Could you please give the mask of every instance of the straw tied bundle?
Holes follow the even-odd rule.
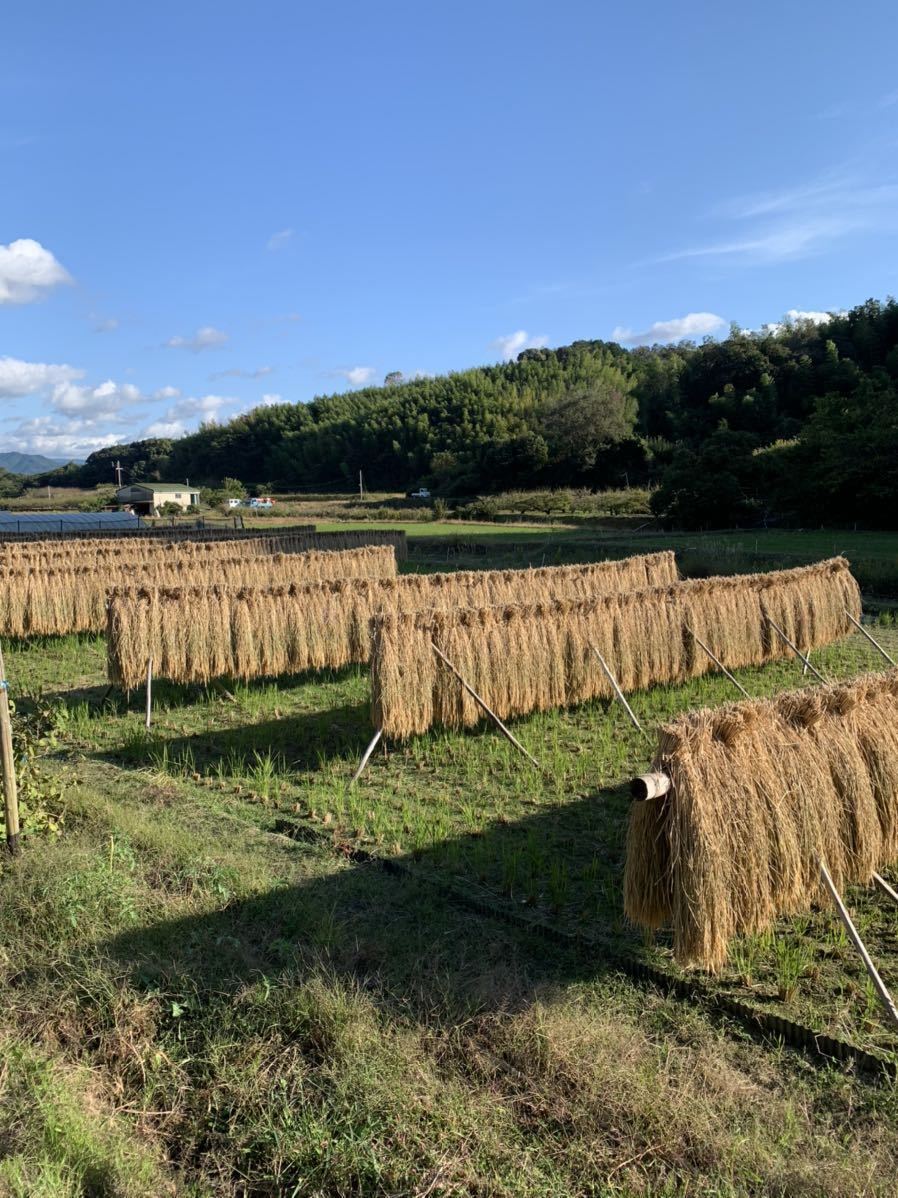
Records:
[[[677,576],[674,555],[670,551],[616,561],[528,570],[478,571],[382,578],[361,578],[257,590],[212,589],[120,590],[110,595],[107,643],[110,680],[128,689],[140,684],[151,656],[157,676],[181,682],[205,682],[224,675],[242,678],[289,673],[369,661],[371,649],[370,622],[374,613],[407,609],[485,605],[524,599],[574,597],[671,581]]]
[[[831,642],[852,630],[846,612],[860,615],[860,593],[844,559],[838,558],[811,566],[768,574],[709,578],[624,594],[453,611],[390,612],[373,618],[372,688],[374,724],[387,735],[400,738],[423,732],[436,723],[455,728],[477,724],[483,714],[434,653],[435,644],[500,718],[569,706],[613,693],[594,651],[602,654],[625,692],[696,677],[716,668],[693,637],[701,638],[726,668],[760,665],[790,652],[769,623],[768,616],[799,646],[806,650]]]
[[[849,682],[782,694],[772,701],[751,701],[690,713],[663,728],[654,767],[669,776],[673,786],[663,798],[634,803],[629,827],[625,876],[625,910],[632,921],[653,929],[672,922],[675,954],[679,962],[716,970],[725,963],[728,943],[736,935],[763,931],[780,915],[799,912],[827,899],[818,862],[824,859],[836,884],[870,883],[873,871],[898,858],[898,670]]]
[[[391,547],[368,547],[346,551],[221,558],[211,555],[195,555],[140,562],[124,557],[97,565],[81,565],[66,569],[9,569],[2,575],[3,585],[0,589],[0,634],[10,636],[55,635],[87,631],[102,631],[106,624],[107,593],[112,586],[137,580],[156,587],[183,583],[207,586],[226,581],[235,586],[257,586],[356,576],[392,576],[396,571],[395,553]],[[190,622],[195,614],[186,608],[182,618]]]

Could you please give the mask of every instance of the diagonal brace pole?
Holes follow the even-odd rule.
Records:
[[[806,655],[802,653],[786,634],[769,616],[765,614],[766,619],[783,640],[814,674],[822,683],[827,684],[828,680],[815,668]]]
[[[643,729],[636,716],[626,699],[615,677],[604,658],[595,646],[590,646],[597,657],[606,675],[612,686],[617,697],[623,706],[633,724],[642,734],[646,739],[651,740],[649,734]]]
[[[457,669],[442,652],[435,643],[431,641],[431,646],[435,653],[462,685],[467,692],[495,724],[502,734],[529,760],[534,767],[542,772],[542,767],[536,759],[530,754],[486,703],[484,699],[469,685]]]

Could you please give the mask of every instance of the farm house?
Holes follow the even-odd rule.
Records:
[[[120,507],[129,509],[138,515],[153,516],[167,503],[173,503],[185,510],[191,506],[198,506],[200,501],[200,493],[198,488],[192,488],[186,483],[135,483],[119,488],[115,494],[115,501]]]

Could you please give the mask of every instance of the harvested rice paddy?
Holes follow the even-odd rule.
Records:
[[[357,788],[347,784],[371,733],[368,671],[362,667],[233,685],[234,702],[201,687],[156,683],[154,724],[148,734],[143,727],[142,696],[105,698],[104,640],[87,636],[20,643],[7,651],[7,671],[16,692],[31,691],[31,706],[54,738],[57,767],[84,781],[101,776],[129,794],[164,785],[177,805],[178,794],[249,829],[274,831],[324,846],[341,859],[356,849],[405,862],[418,874],[482,901],[595,941],[593,956],[600,961],[604,946],[675,970],[669,928],[648,939],[624,919],[622,903],[623,856],[630,801],[625,782],[650,763],[657,726],[695,707],[723,705],[734,698],[733,685],[718,673],[636,693],[629,700],[648,737],[636,731],[618,704],[596,699],[568,711],[544,712],[514,721],[513,732],[544,768],[538,773],[489,727],[433,731],[376,752]],[[721,991],[880,1052],[894,1054],[895,1042],[833,910],[779,919],[771,930],[734,941],[728,962],[714,983]],[[845,896],[886,980],[898,981],[898,910],[872,891],[853,887]],[[815,667],[832,681],[880,668],[881,659],[858,632],[813,653]],[[736,672],[750,695],[760,697],[816,682],[793,657]],[[898,656],[898,629],[873,629],[891,655]]]

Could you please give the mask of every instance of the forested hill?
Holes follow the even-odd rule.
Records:
[[[442,495],[468,495],[513,487],[584,486],[599,488],[658,483],[653,505],[671,519],[683,525],[724,525],[780,517],[808,521],[893,526],[898,522],[898,303],[871,301],[820,326],[804,323],[756,334],[736,330],[724,341],[629,350],[601,341],[580,342],[558,349],[526,350],[514,363],[407,381],[392,375],[384,386],[258,409],[221,426],[212,425],[174,442],[159,440],[111,447],[52,477],[89,485],[112,478],[111,461],[119,457],[132,477],[165,477],[212,483],[235,473],[246,483],[329,490],[352,484],[361,468],[370,489],[397,489],[427,481]]]

